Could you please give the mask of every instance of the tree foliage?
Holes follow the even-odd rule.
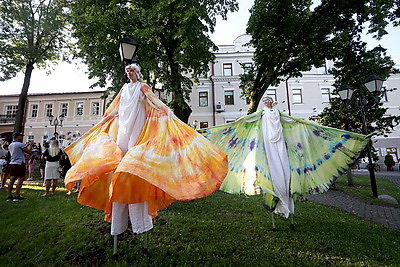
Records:
[[[336,81],[334,87],[339,88],[341,84],[348,84],[354,91],[352,98],[348,101],[344,101],[337,97],[331,99],[330,106],[325,108],[322,113],[317,116],[321,121],[322,124],[357,132],[362,132],[362,111],[365,110],[365,115],[366,129],[368,133],[375,133],[379,135],[385,135],[391,131],[400,121],[400,116],[386,114],[388,108],[383,107],[382,100],[386,92],[394,89],[386,87],[386,91],[382,91],[375,93],[370,93],[363,84],[369,75],[374,74],[384,79],[388,78],[395,63],[385,53],[386,50],[379,46],[371,50],[366,50],[366,43],[359,40],[352,39],[352,36],[348,36],[348,46],[343,48],[341,52],[341,57],[336,60],[334,68],[329,71],[334,75]]]
[[[158,0],[152,1],[138,0],[134,1],[116,0],[103,0],[98,1],[80,0],[71,2],[72,23],[79,51],[78,56],[83,58],[89,67],[89,76],[99,78],[97,85],[106,86],[108,80],[112,81],[108,89],[118,92],[124,80],[124,72],[118,52],[118,42],[123,36],[131,35],[139,44],[137,57],[140,61],[145,78],[151,86],[162,84],[162,89],[172,96],[170,104],[176,115],[184,121],[188,120],[191,110],[187,103],[192,84],[191,78],[195,79],[200,75],[204,75],[208,70],[209,64],[214,58],[212,52],[216,47],[208,36],[208,31],[213,31],[216,22],[215,17],[219,15],[226,16],[227,12],[237,10],[237,3],[233,0]]]
[[[255,111],[262,96],[270,85],[276,85],[285,78],[301,76],[301,72],[310,70],[312,66],[320,66],[327,59],[337,59],[342,51],[341,47],[346,46],[343,39],[343,34],[346,35],[350,32],[353,38],[359,38],[365,24],[369,22],[369,33],[374,34],[378,39],[386,33],[385,28],[389,20],[396,21],[395,13],[398,9],[398,0],[360,0],[356,1],[338,0],[323,0],[315,9],[311,9],[312,0],[290,0],[286,1],[272,0],[255,0],[248,23],[247,32],[252,35],[251,45],[255,47],[254,62],[254,71],[242,77],[241,86],[245,97],[250,101],[248,112],[251,113]]]
[[[0,77],[0,82],[15,77],[17,73],[25,70],[25,77],[19,100],[17,115],[14,131],[23,131],[23,121],[25,105],[31,75],[34,65],[45,68],[47,63],[58,60],[66,54],[63,48],[67,46],[65,29],[66,17],[63,0],[3,0],[0,4],[0,68],[1,72]]]

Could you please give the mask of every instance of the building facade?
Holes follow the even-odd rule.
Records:
[[[48,140],[57,133],[61,146],[65,146],[75,139],[86,132],[101,119],[106,107],[107,99],[102,98],[104,91],[93,91],[89,92],[63,93],[29,94],[27,100],[25,110],[24,133],[24,141],[33,141],[41,144]],[[0,137],[11,141],[15,118],[18,106],[18,95],[0,95],[0,111],[2,115],[0,117]],[[57,119],[59,125],[54,125],[50,125],[50,116],[54,116],[52,123]]]
[[[221,45],[215,54],[216,58],[214,62],[210,63],[210,70],[206,77],[202,77],[192,88],[190,105],[192,109],[192,113],[189,119],[189,124],[196,128],[205,128],[231,122],[247,114],[247,105],[241,94],[239,75],[245,73],[247,67],[251,66],[254,49],[246,45],[250,40],[250,35],[241,35],[235,39],[233,45]],[[29,94],[26,108],[25,133],[25,141],[32,140],[40,144],[54,134],[56,128],[49,124],[49,114],[58,117],[64,115],[63,127],[56,127],[60,140],[64,146],[90,129],[93,125],[99,121],[109,100],[102,98],[103,91],[92,91],[79,93]],[[266,93],[278,102],[277,108],[292,116],[306,119],[321,112],[329,103],[330,98],[338,96],[332,95],[334,78],[329,72],[332,63],[327,62],[325,67],[313,68],[298,78],[291,78],[281,82],[278,86],[268,88]],[[1,95],[0,100],[0,137],[11,139],[19,95]],[[389,153],[398,163],[400,156],[400,125],[387,137],[374,137],[374,146],[378,151],[380,158],[379,162],[383,163],[384,156]],[[400,115],[400,90],[388,91],[381,100],[384,106],[388,108],[387,114],[394,115]],[[396,89],[400,87],[400,74],[394,74],[382,86],[387,89]]]
[[[205,128],[233,121],[247,114],[247,103],[241,95],[239,75],[245,73],[246,67],[251,64],[254,49],[246,45],[250,41],[251,35],[241,35],[235,39],[232,45],[219,46],[219,50],[215,54],[216,58],[214,62],[210,64],[210,71],[207,77],[200,78],[198,83],[193,87],[191,95],[191,107],[193,111],[188,123],[197,128]],[[321,112],[329,104],[329,100],[337,95],[332,95],[334,78],[329,72],[333,62],[326,62],[325,66],[318,68],[312,68],[309,72],[304,72],[302,77],[287,79],[275,87],[269,87],[266,93],[278,102],[277,108],[292,116],[306,119]],[[383,158],[389,152],[398,163],[400,153],[400,125],[387,137],[374,137],[374,146],[378,151],[380,158],[379,162],[383,164]],[[388,108],[387,115],[400,115],[400,90],[387,91],[381,100],[384,107]],[[400,87],[400,74],[395,74],[383,83],[383,89],[396,89]]]

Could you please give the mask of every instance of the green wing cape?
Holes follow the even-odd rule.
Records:
[[[363,150],[369,139],[364,135],[320,125],[284,114],[280,112],[281,117],[287,117],[289,121],[281,119],[283,134],[287,147],[290,166],[290,195],[295,199],[299,196],[309,193],[321,193],[327,191],[336,178],[346,171],[350,165],[358,158],[359,153]],[[262,109],[255,113],[243,117],[234,122],[201,130],[200,131],[205,137],[214,143],[224,152],[228,155],[229,171],[220,188],[224,192],[235,194],[244,194],[251,195],[264,194],[265,206],[273,211],[278,200],[275,195],[264,147],[261,118]]]

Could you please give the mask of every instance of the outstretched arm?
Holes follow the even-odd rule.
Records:
[[[174,116],[172,112],[169,107],[165,104],[153,93],[151,89],[147,84],[143,84],[142,88],[141,89],[144,95],[146,96],[147,100],[151,106],[162,111],[166,114],[170,116]]]

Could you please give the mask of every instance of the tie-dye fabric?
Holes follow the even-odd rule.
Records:
[[[292,122],[281,119],[283,134],[287,147],[290,166],[290,195],[294,198],[309,193],[319,193],[327,191],[336,178],[347,170],[349,165],[353,163],[368,142],[368,138],[364,135],[319,125],[298,118],[290,117],[280,111],[281,117],[290,118]],[[219,147],[228,155],[229,171],[227,176],[219,189],[229,193],[251,195],[264,194],[265,206],[273,211],[278,201],[274,189],[263,143],[262,122],[262,110],[255,113],[245,116],[231,123],[200,130],[203,135]]]
[[[189,200],[204,197],[218,189],[228,170],[227,156],[216,146],[180,120],[153,94],[147,85],[143,85],[141,90],[147,99],[145,103],[146,113],[146,122],[137,143],[124,155],[116,143],[119,122],[118,111],[121,92],[115,99],[106,111],[101,121],[80,138],[65,149],[73,165],[66,175],[65,182],[67,189],[72,189],[78,180],[82,180],[78,198],[79,203],[105,211],[105,220],[110,221],[112,201],[130,204],[148,201],[149,205],[149,214],[155,218],[157,211],[164,208],[176,200]]]

